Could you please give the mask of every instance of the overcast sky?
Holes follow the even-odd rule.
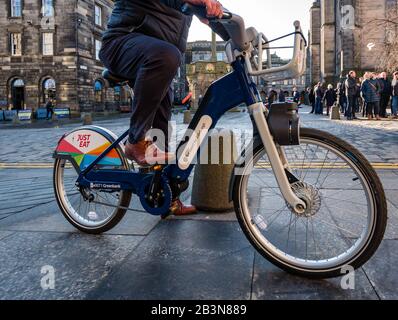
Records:
[[[298,19],[301,23],[306,38],[308,33],[310,17],[309,10],[314,0],[219,0],[223,5],[231,11],[238,14],[244,18],[247,27],[254,26],[257,30],[262,32],[270,39],[289,33],[293,31],[293,22]],[[208,27],[201,23],[195,18],[194,22],[190,30],[189,41],[202,40],[211,40],[211,33]],[[284,57],[290,57],[291,51],[287,50],[282,50],[277,53]],[[280,45],[292,44],[293,38],[289,38],[287,43],[276,43]]]

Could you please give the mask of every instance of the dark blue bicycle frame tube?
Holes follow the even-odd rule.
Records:
[[[251,105],[262,100],[252,79],[248,75],[245,64],[244,59],[240,57],[236,61],[232,63],[233,71],[215,82],[210,86],[189,127],[187,133],[191,132],[198,126],[200,119],[204,116],[209,116],[212,120],[212,125],[210,129],[214,129],[221,117],[228,111],[241,104]],[[143,179],[149,175],[144,173],[107,169],[95,170],[95,166],[112,150],[120,144],[128,135],[128,130],[114,142],[94,161],[87,167],[80,172],[78,182],[81,186],[89,187],[90,183],[106,183],[119,184],[121,189],[137,192]],[[195,165],[191,164],[187,170],[181,170],[177,164],[171,164],[166,167],[164,171],[164,178],[167,180],[173,179],[179,181],[186,181],[189,177]],[[187,134],[177,149],[177,155],[179,150],[183,147],[190,137]],[[199,149],[198,155],[201,153]]]

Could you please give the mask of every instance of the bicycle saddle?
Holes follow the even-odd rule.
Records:
[[[110,87],[123,86],[128,80],[124,78],[118,76],[111,73],[108,69],[104,69],[101,76],[109,82]]]

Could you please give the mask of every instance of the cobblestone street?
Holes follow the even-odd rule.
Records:
[[[128,213],[117,227],[101,236],[89,236],[76,231],[65,219],[59,210],[53,195],[52,172],[52,154],[58,141],[64,133],[75,128],[80,124],[66,124],[51,128],[16,129],[0,124],[0,254],[2,261],[0,268],[0,299],[256,299],[398,299],[398,121],[332,121],[327,118],[309,114],[308,107],[300,110],[303,126],[321,129],[347,140],[362,152],[377,170],[387,194],[389,219],[386,235],[376,255],[363,267],[356,272],[356,290],[342,290],[339,279],[325,280],[308,280],[290,275],[277,268],[257,254],[246,239],[237,222],[234,213],[218,214],[204,213],[188,218],[174,218],[164,221],[144,213],[135,197],[131,205],[138,211]],[[251,124],[247,113],[228,113],[217,127],[233,129],[238,137],[243,130],[251,131]],[[117,134],[122,134],[129,126],[129,117],[98,121],[93,124],[110,129]],[[46,265],[54,266],[56,279],[55,290],[43,290],[40,285],[41,268]],[[180,114],[172,116],[177,125],[177,136],[181,136],[186,130]],[[188,191],[182,200],[190,201]]]

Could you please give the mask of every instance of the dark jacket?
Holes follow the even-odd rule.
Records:
[[[311,104],[315,102],[315,96],[314,91],[312,88],[311,91],[309,93],[309,100]]]
[[[379,102],[380,100],[380,95],[381,89],[379,81],[376,79],[373,79],[369,80],[365,80],[362,85],[361,89],[363,97],[367,103]]]
[[[345,82],[346,93],[347,97],[353,97],[357,96],[358,92],[358,89],[355,78],[348,76],[346,81]]]
[[[379,79],[382,88],[381,93],[381,94],[389,96],[393,95],[392,94],[392,87],[390,81],[383,79]]]
[[[274,90],[271,90],[269,94],[268,99],[269,104],[271,104],[277,100],[278,93]]]
[[[392,95],[394,96],[398,96],[398,80],[393,80],[392,83]]]
[[[324,95],[324,91],[323,91],[322,87],[318,86],[320,87],[316,86],[314,90],[315,96],[317,98],[318,98],[322,99]]]
[[[282,91],[280,91],[279,96],[279,100],[278,98],[279,102],[284,102],[286,101],[286,97],[284,92]]]
[[[54,107],[52,102],[51,101],[47,101],[46,105],[44,106],[48,109],[50,109]]]
[[[329,106],[333,106],[336,101],[336,93],[334,89],[328,89],[325,93],[323,98],[326,102],[326,105]]]
[[[183,53],[186,49],[186,44],[189,30],[192,20],[192,16],[185,15],[181,12],[182,0],[116,0],[112,14],[108,22],[108,28],[103,35],[103,42],[113,37],[127,34],[131,32],[137,32],[163,40],[175,45]]]

